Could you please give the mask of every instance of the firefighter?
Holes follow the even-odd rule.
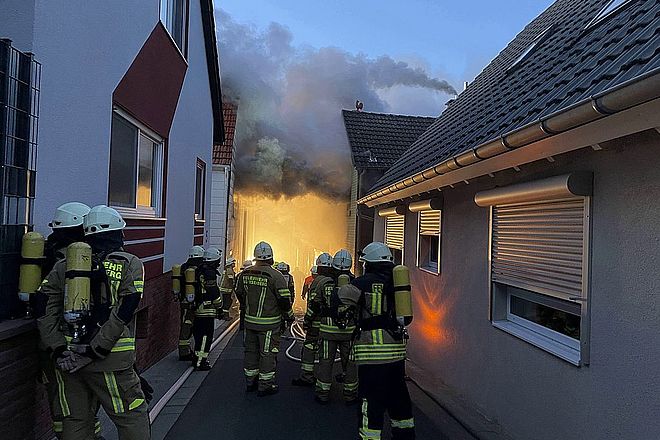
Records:
[[[272,268],[273,262],[273,250],[269,244],[262,241],[255,246],[254,253],[255,265],[244,270],[238,277],[236,285],[236,294],[241,307],[241,312],[244,316],[245,328],[245,348],[244,369],[248,392],[258,390],[258,397],[278,393],[278,387],[276,379],[276,366],[281,333],[283,324],[290,325],[294,319],[291,307],[290,293],[285,280],[281,273]]]
[[[314,280],[310,285],[307,298],[308,304],[307,309],[303,323],[303,328],[306,334],[301,356],[301,369],[299,377],[292,380],[292,385],[299,386],[313,387],[315,383],[315,363],[318,352],[318,343],[320,327],[320,310],[316,310],[319,304],[316,300],[316,287],[321,277],[329,277],[332,273],[332,256],[327,253],[323,253],[317,257],[316,262],[317,274]]]
[[[316,376],[316,401],[322,404],[327,404],[329,400],[330,389],[332,384],[332,376],[337,350],[340,354],[343,370],[342,380],[343,384],[343,397],[347,405],[357,403],[358,381],[356,364],[349,359],[351,350],[351,342],[355,329],[354,323],[340,326],[336,323],[332,313],[332,306],[331,302],[337,288],[339,277],[344,274],[348,282],[355,277],[351,274],[352,260],[350,253],[343,249],[336,253],[332,260],[332,267],[329,276],[319,275],[319,281],[316,287],[316,293],[314,301],[319,305],[312,307],[320,312],[319,352],[319,363]]]
[[[405,381],[405,363],[407,334],[404,327],[411,322],[412,317],[398,317],[398,306],[395,301],[395,283],[394,274],[397,269],[401,268],[407,272],[404,266],[394,266],[392,254],[384,243],[374,242],[364,248],[359,260],[364,263],[364,274],[338,290],[337,299],[340,304],[336,313],[340,322],[350,322],[352,316],[356,319],[358,328],[354,342],[352,355],[358,366],[359,388],[359,397],[362,403],[359,421],[359,439],[380,439],[384,421],[384,412],[388,412],[391,422],[392,440],[407,440],[415,438],[414,423],[409,393]],[[407,284],[408,306],[410,306],[410,288]]]
[[[311,268],[310,275],[305,278],[303,287],[301,295],[302,300],[306,300],[311,285],[315,278],[317,274],[317,266],[315,265]]]
[[[40,288],[48,297],[46,314],[38,322],[41,339],[51,354],[60,371],[58,375],[59,397],[64,414],[62,439],[67,440],[86,440],[94,437],[94,422],[95,410],[100,404],[116,426],[120,439],[140,440],[151,438],[147,406],[138,375],[134,370],[135,356],[135,314],[143,292],[143,265],[137,257],[122,250],[125,222],[117,211],[101,204],[91,209],[84,219],[85,240],[91,248],[91,272],[68,270],[69,257],[86,245],[79,243],[68,246],[66,259],[58,261]],[[76,332],[71,332],[69,317],[64,315],[66,303],[70,301],[69,280],[88,278],[89,313],[80,321]]]
[[[182,287],[179,300],[180,304],[180,324],[179,343],[178,347],[179,353],[179,361],[193,361],[193,354],[191,348],[191,342],[192,332],[195,316],[195,307],[194,302],[188,300],[184,289]],[[188,260],[181,266],[181,274],[185,274],[185,271],[189,268],[197,269],[203,262],[205,249],[201,246],[196,245],[190,248]],[[195,284],[195,291],[199,290],[199,286]]]
[[[196,370],[207,371],[211,369],[208,359],[211,345],[213,341],[215,318],[218,310],[221,310],[223,301],[217,281],[217,272],[221,257],[221,253],[218,249],[211,247],[205,251],[203,258],[204,262],[197,268],[197,276],[200,286],[200,294],[195,297],[195,317],[193,326],[194,348],[193,366]]]
[[[58,207],[49,226],[53,232],[47,237],[45,245],[44,260],[42,267],[43,278],[49,274],[56,262],[65,258],[67,246],[75,242],[83,241],[84,237],[83,224],[83,218],[90,210],[89,206],[78,202],[69,202]],[[44,345],[40,341],[39,346],[39,357],[42,380],[46,389],[53,425],[53,431],[58,439],[62,438],[63,420],[63,414],[58,392],[58,378],[59,372]],[[42,290],[38,290],[32,299],[33,303],[32,307],[35,312],[35,317],[39,319],[45,315],[48,297]],[[97,417],[95,423],[95,437],[101,440],[101,424]]]
[[[222,297],[222,318],[226,320],[230,320],[230,311],[232,304],[232,296],[234,289],[235,273],[234,268],[236,261],[232,256],[225,262],[224,271],[221,279],[220,290]]]
[[[280,262],[276,264],[276,268],[283,276],[287,283],[287,285],[291,295],[291,304],[295,303],[295,289],[293,276],[290,273],[290,266],[285,262]]]

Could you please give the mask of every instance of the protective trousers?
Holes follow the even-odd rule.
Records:
[[[215,319],[212,317],[205,317],[197,316],[194,321],[193,327],[194,347],[194,357],[195,367],[199,367],[202,361],[208,357],[213,340]]]
[[[343,364],[345,360],[349,359],[351,348],[351,341],[330,340],[322,338],[319,341],[319,363],[316,375],[316,383],[315,390],[317,398],[323,401],[328,401],[331,387],[334,365],[337,351],[339,351]],[[346,364],[345,375],[343,387],[343,397],[346,402],[352,402],[357,398],[358,388],[358,380],[357,367],[354,362],[348,361]]]
[[[232,293],[223,293],[222,298],[223,303],[222,304],[223,315],[223,319],[230,319],[230,311],[232,304]]]
[[[319,327],[311,326],[306,332],[306,336],[303,345],[301,357],[301,366],[300,379],[311,384],[315,383],[315,362],[318,350]]]
[[[187,358],[192,354],[190,344],[190,340],[192,336],[192,329],[194,321],[194,308],[190,305],[186,303],[180,303],[180,322],[179,345],[179,357]]]
[[[405,360],[392,363],[359,365],[358,369],[359,381],[359,396],[362,402],[359,419],[359,439],[381,439],[381,432],[383,428],[385,411],[387,411],[391,420],[392,440],[410,440],[415,439],[414,421],[412,413],[411,401],[405,380]]]
[[[62,373],[55,366],[54,362],[47,351],[39,350],[39,359],[42,376],[42,382],[46,390],[51,416],[53,423],[53,431],[58,439],[62,439],[63,423],[64,416],[59,396],[59,389],[63,384]],[[94,426],[95,438],[102,438],[101,433],[101,423],[97,416],[95,416],[95,422]]]
[[[131,368],[126,370],[110,372],[98,372],[81,370],[75,373],[61,373],[62,383],[60,390],[60,399],[65,416],[63,420],[63,440],[88,440],[94,437],[94,420],[99,403],[116,426],[120,440],[146,440],[150,438],[150,428],[147,404],[140,386],[140,381],[135,369]]]
[[[273,330],[263,331],[258,331],[249,329],[245,329],[245,346],[244,369],[246,381],[248,387],[253,386],[258,380],[258,391],[265,391],[277,387],[276,376],[277,356],[279,352],[281,330],[278,328]]]

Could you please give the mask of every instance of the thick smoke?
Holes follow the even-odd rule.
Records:
[[[224,94],[239,103],[238,125],[236,144],[237,156],[235,160],[238,190],[245,193],[266,194],[276,197],[301,195],[311,192],[334,198],[344,196],[350,187],[350,155],[340,109],[354,109],[356,99],[364,101],[365,111],[384,112],[392,111],[392,103],[384,100],[382,91],[402,86],[428,89],[428,93],[455,94],[454,88],[444,80],[433,78],[422,68],[415,68],[386,56],[373,59],[361,54],[355,55],[334,47],[318,49],[292,46],[292,33],[280,24],[273,23],[265,30],[237,23],[227,14],[219,9],[219,38]]]

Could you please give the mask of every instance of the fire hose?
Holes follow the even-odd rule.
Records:
[[[291,354],[292,349],[296,346],[297,342],[304,342],[306,337],[306,333],[302,326],[303,318],[301,317],[296,317],[296,319],[289,329],[291,336],[284,336],[283,339],[291,340],[292,341],[289,347],[285,351],[285,356],[290,360],[294,362],[301,363],[302,359]],[[335,362],[341,362],[341,358],[342,357],[338,356],[335,358]],[[319,361],[316,359],[315,363]]]

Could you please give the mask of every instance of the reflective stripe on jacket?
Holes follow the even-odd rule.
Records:
[[[250,267],[239,274],[236,281],[236,294],[244,314],[245,327],[252,330],[263,331],[273,330],[280,327],[283,317],[292,318],[293,314],[290,300],[291,296],[285,280],[281,273],[264,262],[257,262],[255,266]]]

